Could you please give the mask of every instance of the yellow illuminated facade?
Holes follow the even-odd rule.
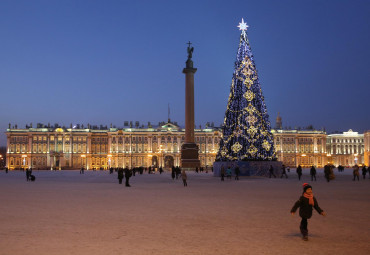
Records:
[[[370,166],[370,130],[369,130],[364,133],[364,163],[366,166]]]
[[[328,161],[332,164],[338,166],[338,165],[347,166],[352,166],[356,164],[364,164],[364,134],[360,134],[357,132],[355,132],[350,129],[349,131],[338,134],[331,134],[327,136],[327,141]]]
[[[181,153],[181,146],[185,138],[185,130],[170,122],[157,128],[125,128],[121,129],[113,128],[103,130],[99,129],[47,128],[8,129],[6,133],[7,137],[7,165],[9,169],[19,169],[31,167],[35,169],[77,169],[83,167],[87,169],[107,169],[111,167],[147,167],[151,166],[158,167],[170,167],[180,165]],[[195,141],[199,147],[199,154],[201,165],[205,167],[213,164],[218,147],[219,139],[219,131],[215,128],[207,128],[203,129],[195,129]]]
[[[156,128],[149,127],[145,128],[108,128],[102,129],[84,128],[29,128],[25,129],[11,128],[7,129],[7,143],[6,166],[10,169],[19,169],[31,167],[35,169],[78,169],[82,167],[89,169],[106,169],[120,167],[147,167],[151,166],[168,168],[174,166],[181,165],[181,146],[185,138],[185,130],[170,122],[169,122]],[[313,165],[321,167],[328,163],[336,165],[352,166],[356,163],[370,165],[370,130],[362,135],[351,131],[340,134],[327,135],[324,131],[292,130],[272,129],[276,153],[279,161],[283,162],[286,166],[295,167],[299,165],[306,167]],[[219,148],[219,143],[222,133],[220,128],[212,127],[201,129],[195,129],[195,142],[199,147],[199,157],[202,167],[212,166]]]
[[[278,160],[283,162],[284,165],[291,167],[295,167],[299,165],[303,167],[309,167],[313,165],[317,167],[322,167],[327,164],[326,141],[326,133],[323,131],[316,131],[286,130],[278,129],[272,131],[274,138],[275,149],[277,153]]]

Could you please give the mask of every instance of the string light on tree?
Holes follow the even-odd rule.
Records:
[[[240,40],[236,58],[230,92],[223,127],[223,134],[220,143],[219,151],[216,157],[216,161],[256,160],[276,160],[276,156],[273,141],[270,122],[258,77],[258,75],[253,56],[246,32],[249,26],[242,20],[238,27],[241,31]]]

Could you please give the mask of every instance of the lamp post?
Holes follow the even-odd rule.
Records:
[[[22,159],[23,164],[23,168],[26,168],[26,161],[27,155],[22,155],[23,161]]]
[[[112,155],[110,154],[108,154],[108,167],[110,170],[111,166],[111,161]]]
[[[357,164],[358,158],[358,154],[354,154],[354,162],[356,166]]]
[[[163,145],[161,144],[159,149],[161,158],[160,166],[158,167],[162,167],[163,164],[164,166],[164,160],[163,149]]]

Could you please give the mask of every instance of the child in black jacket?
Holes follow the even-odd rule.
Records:
[[[324,211],[320,208],[315,197],[314,197],[312,192],[312,188],[309,184],[305,183],[303,185],[303,193],[302,195],[297,202],[296,202],[291,210],[291,214],[294,215],[299,206],[299,209],[300,207],[299,214],[302,219],[300,225],[300,230],[303,236],[303,240],[307,241],[308,239],[308,231],[307,226],[308,222],[307,221],[312,215],[313,207],[320,214],[324,216],[326,215]]]

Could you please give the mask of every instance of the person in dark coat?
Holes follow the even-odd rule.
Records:
[[[125,170],[126,185],[125,183],[126,188],[127,187],[131,187],[129,183],[129,180],[132,175],[131,170],[130,171],[127,167]]]
[[[8,173],[8,167],[5,168],[6,173]]]
[[[313,180],[314,178],[316,182],[316,170],[314,166],[312,166],[310,170],[311,180],[312,182]]]
[[[26,170],[26,181],[29,181],[30,180],[30,176],[31,174],[28,168]]]
[[[274,178],[276,178],[276,175],[274,174],[274,170],[272,165],[270,165],[269,172],[269,177],[270,179],[273,174]]]
[[[298,175],[299,181],[301,179],[302,173],[302,167],[299,165],[296,170],[296,171]]]
[[[291,210],[291,214],[294,215],[297,209],[300,208],[299,213],[299,215],[302,219],[300,225],[300,232],[301,230],[303,240],[307,241],[308,239],[308,230],[307,226],[308,222],[307,220],[311,218],[312,214],[313,208],[320,214],[324,216],[327,214],[320,208],[316,199],[313,194],[312,189],[312,188],[309,184],[305,183],[303,185],[303,192],[302,196],[298,199],[294,205]]]
[[[285,175],[286,178],[288,178],[286,171],[286,168],[284,164],[282,166],[282,171],[281,178]]]
[[[330,180],[330,166],[329,165],[325,165],[324,167],[324,171],[325,177],[328,183]]]
[[[174,181],[176,175],[175,171],[176,173],[176,169],[173,165],[172,167],[171,176]]]
[[[176,173],[176,179],[178,179],[178,178],[181,174],[181,170],[179,166],[178,166],[174,169],[176,170],[175,175]]]
[[[359,168],[357,164],[356,164],[353,169],[353,181],[355,181],[356,177],[359,182]]]
[[[239,180],[240,170],[238,165],[237,164],[234,170],[235,172],[235,180]]]
[[[366,171],[366,166],[364,165],[362,169],[363,180],[364,179],[366,178],[366,174],[367,170]],[[369,174],[370,174],[370,173],[369,172]]]
[[[121,168],[119,168],[118,171],[118,176],[119,184],[122,184],[122,181],[124,177],[123,169]]]

